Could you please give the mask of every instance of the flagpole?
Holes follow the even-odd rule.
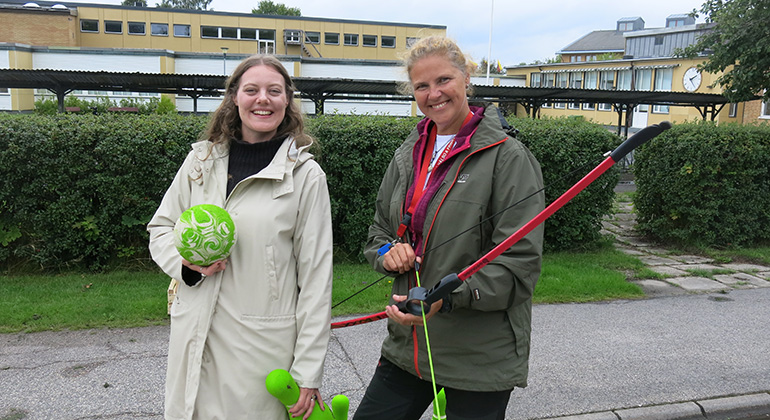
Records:
[[[490,72],[491,60],[492,38],[493,21],[494,11],[494,0],[491,0],[490,26],[489,35],[489,41],[487,61],[486,84],[489,85]]]

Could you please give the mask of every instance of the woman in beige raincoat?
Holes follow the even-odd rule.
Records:
[[[294,86],[282,64],[272,56],[253,56],[241,62],[227,82],[225,99],[212,117],[204,140],[194,144],[148,226],[151,256],[167,275],[182,281],[172,305],[165,408],[165,419],[257,419],[262,420],[285,419],[287,410],[265,390],[265,377],[277,367],[288,370],[301,388],[300,397],[291,414],[309,416],[315,400],[321,398],[319,390],[330,331],[330,309],[332,278],[332,242],[330,204],[325,174],[307,150],[313,140],[304,134],[301,114],[293,100]],[[181,213],[192,206],[205,203],[217,205],[227,210],[234,220],[238,237],[229,257],[204,268],[183,260],[174,246],[173,227]]]

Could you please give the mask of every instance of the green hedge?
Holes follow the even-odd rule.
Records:
[[[612,150],[620,144],[620,138],[601,126],[578,118],[541,119],[513,118],[508,121],[520,131],[517,137],[530,149],[541,165],[546,191],[546,204],[553,202],[599,164],[604,158],[605,153]],[[545,222],[545,250],[550,251],[576,249],[593,245],[601,238],[601,218],[611,212],[614,195],[614,187],[618,184],[619,170],[614,165]]]
[[[134,260],[147,262],[147,235],[145,228],[188,150],[204,129],[208,117],[166,115],[0,115],[0,263],[9,268],[22,261],[44,269],[90,268],[96,270]],[[413,118],[326,115],[307,119],[308,132],[319,140],[320,146],[313,149],[328,177],[331,197],[336,250],[346,258],[359,259],[373,213],[373,204],[382,175],[395,150],[419,119]],[[618,138],[599,126],[575,120],[519,120],[510,121],[521,130],[520,139],[530,147],[543,166],[548,203],[559,196],[599,162],[604,151],[612,150]],[[599,237],[600,218],[610,210],[617,173],[606,174],[546,222],[547,249],[569,249],[590,243]]]
[[[206,119],[197,117],[168,116],[72,115],[43,116],[2,114],[0,118],[0,243],[0,262],[9,259],[32,262],[45,269],[83,267],[97,269],[121,259],[146,258],[147,238],[145,227],[193,141],[204,128]]]
[[[661,240],[686,245],[724,247],[757,244],[770,239],[770,137],[770,126],[717,125],[707,122],[678,124],[637,151],[634,171],[637,187],[635,202],[638,218],[638,228],[642,233]]]
[[[345,258],[360,261],[370,225],[374,215],[374,204],[382,177],[396,149],[403,141],[419,120],[415,118],[400,118],[377,116],[322,115],[308,120],[307,132],[316,137],[322,146],[317,160],[326,172],[331,198],[333,233],[337,252]]]

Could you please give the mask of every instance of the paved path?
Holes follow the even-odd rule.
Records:
[[[560,419],[576,420],[770,419],[770,268],[752,265],[720,264],[694,256],[678,255],[645,243],[634,235],[631,207],[623,204],[618,215],[605,221],[605,230],[617,236],[619,248],[642,259],[652,269],[670,276],[661,279],[637,281],[648,293],[649,299],[586,304],[536,305],[533,310],[532,353],[528,388],[515,390],[505,420]],[[60,420],[91,419],[162,420],[163,387],[167,353],[168,326],[142,328],[10,334],[0,335],[0,420]],[[323,390],[327,399],[340,392],[350,397],[353,413],[372,374],[386,330],[384,320],[373,323],[334,331],[328,354]]]

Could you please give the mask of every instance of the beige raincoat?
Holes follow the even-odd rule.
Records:
[[[226,270],[209,277],[194,287],[181,283],[172,305],[165,408],[165,419],[257,419],[262,420],[285,419],[286,411],[279,401],[266,392],[264,383],[268,372],[278,368],[287,369],[301,387],[320,388],[330,329],[330,309],[332,278],[332,239],[330,204],[325,174],[304,147],[297,150],[290,136],[284,142],[269,165],[260,172],[241,181],[226,199],[228,146],[204,141],[195,143],[148,226],[151,256],[165,273],[180,280],[182,261],[173,244],[173,227],[181,212],[194,205],[208,203],[224,207],[234,219],[238,240],[232,251]]]

